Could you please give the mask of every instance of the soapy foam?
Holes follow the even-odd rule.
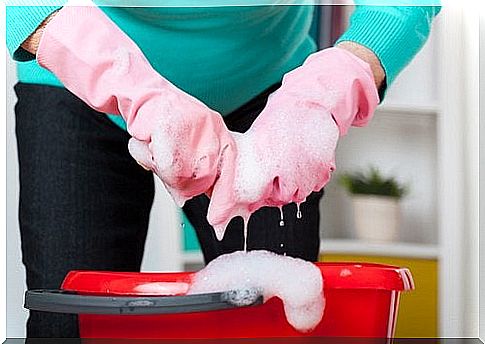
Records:
[[[272,114],[272,119],[268,122],[268,118],[258,118],[253,127],[243,135],[234,133],[238,154],[236,162],[234,185],[234,205],[230,212],[230,219],[237,216],[245,218],[262,206],[282,206],[295,201],[297,205],[296,219],[302,219],[302,214],[300,206],[311,192],[320,190],[327,181],[333,166],[333,159],[339,132],[337,126],[330,113],[322,114],[326,110],[312,104],[307,104],[303,102],[300,107],[305,107],[306,116],[296,116],[285,111],[278,111]],[[265,200],[270,195],[272,178],[277,177],[278,184],[284,188],[282,195],[284,199],[277,205],[273,198],[268,205]],[[222,238],[224,234],[227,223],[215,225],[218,238]],[[279,142],[274,146],[267,142],[267,130],[270,130],[272,136]],[[281,214],[279,222],[279,226],[285,226],[281,208]]]
[[[248,132],[244,136],[237,133],[233,135],[237,148],[238,154],[236,164],[236,170],[234,190],[235,194],[235,198],[237,202],[252,203],[258,201],[266,186],[265,183],[269,175],[268,170],[263,163],[255,150],[255,142],[250,132]]]
[[[338,136],[338,130],[330,114],[322,116],[322,108],[314,109],[310,108],[305,116],[295,116],[291,113],[284,111],[276,111],[270,123],[264,123],[266,119],[255,129],[251,128],[245,135],[233,133],[238,152],[235,169],[234,190],[234,205],[225,223],[214,224],[217,238],[222,239],[227,225],[233,217],[239,216],[249,220],[250,214],[262,206],[277,206],[273,200],[271,204],[265,204],[265,198],[268,194],[272,177],[278,176],[281,184],[292,198],[281,202],[281,206],[293,202],[302,202],[307,195],[323,186],[324,182],[316,181],[314,173],[307,173],[311,170],[324,172],[327,166],[321,165],[333,154]],[[165,109],[163,118],[157,126],[164,129],[153,134],[148,151],[153,151],[156,159],[146,157],[140,152],[136,155],[143,156],[141,160],[159,175],[169,179],[184,167],[181,163],[186,161],[192,155],[185,146],[175,144],[188,136],[192,126],[188,119],[174,112],[171,105],[178,99],[177,95],[165,96],[160,108]],[[271,126],[271,133],[279,142],[274,146],[260,141],[265,135],[258,131],[267,126]],[[169,186],[165,185],[179,207],[188,199]],[[204,161],[198,154],[193,164],[195,171]],[[286,225],[281,214],[280,226]],[[295,217],[301,218],[299,206]],[[211,141],[206,144],[210,146],[217,144]],[[247,237],[245,228],[245,243]]]
[[[261,123],[255,123],[255,128],[251,128],[245,135],[233,133],[238,152],[235,169],[234,190],[234,205],[230,212],[230,216],[224,223],[214,224],[217,238],[222,239],[227,225],[233,217],[240,216],[246,221],[254,211],[265,205],[277,206],[272,199],[270,204],[265,204],[265,197],[270,196],[272,178],[277,176],[279,185],[284,189],[282,205],[293,202],[302,202],[307,195],[319,188],[325,183],[323,176],[327,167],[322,164],[333,154],[338,136],[338,129],[330,114],[322,116],[322,109],[303,103],[301,107],[307,107],[305,116],[296,116],[286,111],[275,111],[272,115],[272,120],[268,122],[268,118],[263,118]],[[194,155],[183,145],[177,145],[176,142],[180,142],[190,135],[192,124],[189,119],[173,110],[172,104],[180,100],[178,95],[167,91],[168,95],[161,102],[159,108],[164,109],[164,114],[157,125],[161,130],[153,133],[149,147],[143,147],[148,151],[153,151],[156,160],[139,151],[136,155],[144,157],[140,162],[150,167],[163,179],[172,180],[184,167],[188,157]],[[188,198],[184,196],[164,183],[177,205],[182,206]],[[192,164],[195,174],[204,163],[205,152],[199,152]],[[259,131],[266,131],[269,127],[278,144],[274,146],[261,139],[268,136]],[[209,152],[214,149],[217,142],[208,141],[205,148]],[[286,225],[281,210],[280,226]],[[298,205],[296,216],[299,220],[302,215]],[[245,242],[247,241],[247,228],[244,229]]]
[[[239,307],[248,306],[253,305],[258,299],[262,294],[262,290],[257,288],[252,288],[250,289],[244,289],[232,290],[226,293],[227,299],[230,303]]]
[[[323,280],[320,270],[313,264],[300,259],[279,255],[266,251],[255,251],[245,252],[239,251],[231,254],[223,255],[214,260],[203,269],[196,273],[188,292],[192,294],[238,290],[241,295],[241,300],[247,300],[244,296],[248,290],[261,292],[265,301],[275,296],[283,301],[285,314],[288,321],[294,328],[302,332],[308,332],[315,328],[321,320],[325,305],[323,293]]]

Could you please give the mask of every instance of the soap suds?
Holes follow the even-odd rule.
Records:
[[[314,264],[300,259],[279,255],[266,251],[254,251],[246,252],[238,251],[231,254],[223,255],[209,263],[206,267],[195,274],[188,293],[193,294],[229,291],[243,291],[241,295],[236,294],[242,300],[254,299],[254,291],[260,291],[265,301],[275,296],[283,301],[285,314],[288,321],[294,328],[302,332],[308,332],[315,328],[322,319],[325,303],[323,292],[323,280],[321,272]]]
[[[298,103],[287,108],[305,107],[305,116],[295,116],[291,113],[277,109],[269,116],[260,116],[249,130],[243,135],[237,133],[233,134],[238,153],[236,157],[233,190],[225,190],[225,197],[230,200],[227,204],[228,209],[217,209],[217,211],[226,213],[225,217],[213,216],[209,208],[209,221],[216,230],[218,239],[223,237],[226,226],[233,217],[240,216],[246,218],[260,208],[265,206],[280,207],[293,202],[297,204],[296,218],[300,220],[303,216],[299,206],[314,191],[319,191],[328,181],[334,168],[334,154],[339,134],[338,128],[330,113],[325,114],[326,110],[321,107],[296,100],[290,100]],[[278,222],[281,227],[286,224],[281,215]],[[210,220],[216,218],[217,222]],[[270,132],[271,138],[267,138]],[[219,197],[216,193],[213,197]]]

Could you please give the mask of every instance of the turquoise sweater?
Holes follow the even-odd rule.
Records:
[[[156,70],[180,88],[193,95],[223,115],[228,114],[274,83],[279,82],[284,74],[300,65],[308,55],[316,50],[316,46],[309,33],[314,8],[310,6],[247,6],[243,7],[175,8],[101,7],[104,12],[127,34],[136,42]],[[351,18],[350,27],[340,40],[353,41],[368,47],[377,54],[386,72],[386,81],[389,86],[397,75],[423,46],[429,34],[432,19],[439,11],[439,7],[433,6],[402,7],[398,6],[357,6]],[[18,61],[18,77],[20,82],[62,86],[61,82],[50,72],[40,67],[31,55],[21,49],[20,45],[50,13],[60,6],[7,6],[7,46],[14,59]]]

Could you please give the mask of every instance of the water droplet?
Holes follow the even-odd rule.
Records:
[[[297,211],[296,215],[297,219],[301,219],[302,217],[302,213],[300,207],[301,203],[297,203],[296,206],[297,204]]]
[[[248,221],[245,219],[243,219],[244,233],[244,252],[247,252],[247,244],[248,228]]]
[[[284,217],[283,209],[280,205],[279,209],[280,211],[280,219],[279,226],[281,227],[285,226]]]

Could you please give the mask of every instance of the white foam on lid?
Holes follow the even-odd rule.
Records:
[[[286,256],[282,256],[266,251],[252,251],[246,252],[238,251],[233,253],[220,256],[194,275],[188,294],[194,294],[230,291],[241,291],[241,305],[245,305],[252,293],[248,294],[248,290],[257,290],[261,292],[265,302],[275,296],[283,301],[285,314],[288,322],[298,331],[307,332],[315,328],[322,319],[325,303],[323,292],[323,279],[320,269],[312,263],[299,259]]]

